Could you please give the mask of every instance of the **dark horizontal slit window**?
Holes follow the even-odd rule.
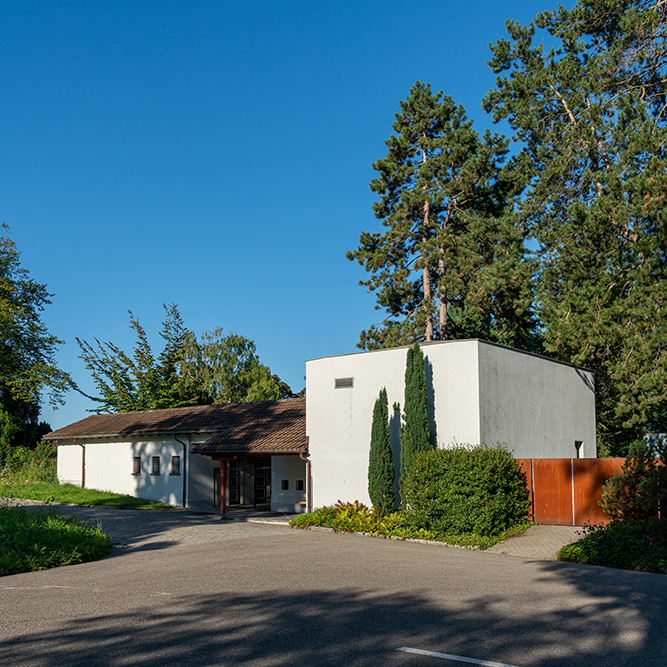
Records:
[[[353,377],[347,378],[335,378],[335,389],[344,388],[353,388]]]

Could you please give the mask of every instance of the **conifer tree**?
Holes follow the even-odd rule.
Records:
[[[496,120],[507,119],[523,147],[521,158],[530,184],[520,210],[524,222],[539,244],[537,299],[548,355],[595,370],[599,453],[622,455],[628,444],[646,432],[665,431],[667,410],[667,206],[667,109],[665,82],[667,78],[667,4],[662,0],[579,0],[571,10],[559,5],[557,9],[539,14],[528,26],[507,22],[508,37],[494,44],[491,67],[498,75],[497,84],[484,101]],[[544,48],[545,36],[554,48]]]
[[[401,497],[404,502],[404,496],[402,484],[406,470],[410,467],[413,458],[416,453],[432,448],[428,415],[427,388],[423,354],[418,343],[415,342],[408,350],[406,360],[404,413],[400,436],[401,444],[400,469]]]
[[[502,137],[488,132],[480,138],[462,107],[441,92],[433,95],[429,84],[417,82],[395,116],[394,133],[386,142],[388,155],[372,165],[379,175],[369,185],[379,198],[372,208],[387,231],[361,234],[359,248],[346,254],[349,259],[358,261],[373,276],[361,283],[377,294],[377,308],[388,312],[384,321],[362,332],[359,347],[368,349],[452,338],[479,337],[509,345],[529,348],[534,324],[531,314],[531,270],[525,254],[523,229],[515,224],[511,199],[520,189],[519,173],[512,161],[504,166],[508,142]]]
[[[368,476],[368,491],[375,512],[381,516],[391,513],[395,506],[395,499],[393,489],[393,484],[395,479],[393,453],[391,449],[390,440],[388,408],[388,401],[386,388],[382,388],[374,406],[371,433]]]

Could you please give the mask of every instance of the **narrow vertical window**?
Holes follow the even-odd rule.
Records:
[[[281,490],[289,490],[289,480],[281,480]]]
[[[158,456],[153,456],[151,460],[151,474],[154,475],[160,475],[160,457]]]
[[[304,489],[304,480],[297,480],[296,483],[296,490],[299,491],[303,491]]]
[[[133,463],[132,474],[135,475],[140,475],[141,473],[141,458],[138,456],[134,456],[133,459]]]
[[[575,441],[575,458],[583,458],[584,454],[583,441]]]
[[[171,456],[171,475],[181,475],[181,460],[180,456]]]

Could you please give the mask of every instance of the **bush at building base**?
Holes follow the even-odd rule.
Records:
[[[475,446],[457,445],[448,449],[440,449],[418,453],[414,458],[403,482],[406,504],[406,518],[416,527],[440,533],[475,534],[485,536],[498,535],[510,527],[526,522],[530,506],[525,477],[511,453],[503,445],[489,446]]]

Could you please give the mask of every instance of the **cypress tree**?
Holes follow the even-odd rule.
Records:
[[[382,516],[393,511],[395,504],[393,489],[394,476],[394,467],[393,456],[390,444],[390,439],[388,415],[388,402],[386,389],[382,388],[374,406],[371,435],[368,476],[368,491],[375,512]]]
[[[406,362],[405,381],[405,394],[403,424],[401,428],[401,476],[400,483],[402,484],[406,470],[410,467],[413,458],[416,453],[433,448],[430,441],[430,430],[428,418],[427,397],[427,389],[423,354],[417,342],[408,350]],[[401,498],[405,507],[403,487],[401,487]]]

